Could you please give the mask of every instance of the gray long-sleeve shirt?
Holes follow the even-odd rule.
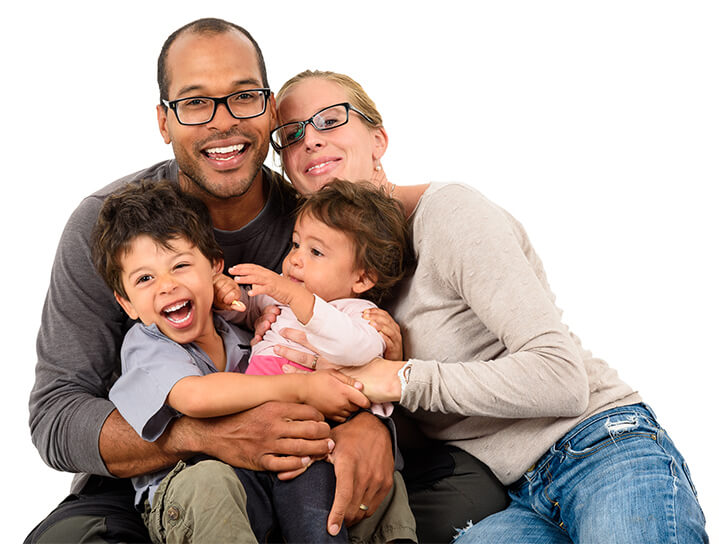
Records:
[[[58,470],[109,475],[99,452],[99,437],[101,428],[114,406],[108,399],[108,391],[120,373],[120,348],[124,334],[133,323],[114,300],[113,294],[96,272],[90,257],[90,236],[104,199],[128,182],[139,179],[168,180],[178,183],[178,169],[175,160],[163,162],[114,182],[84,199],[68,220],[57,249],[37,342],[36,380],[30,398],[30,426],[33,441],[45,463]],[[293,223],[292,212],[296,204],[296,193],[276,174],[265,167],[262,178],[269,189],[267,205],[254,220],[240,230],[232,232],[216,231],[216,237],[224,251],[226,266],[242,262],[253,262],[277,271],[281,269],[282,259],[289,249]]]
[[[417,262],[415,273],[401,284],[394,307],[388,308],[403,329],[404,351],[413,361],[409,382],[402,392],[401,403],[429,437],[448,441],[485,462],[505,485],[517,480],[551,445],[587,416],[613,407],[642,401],[639,396],[603,361],[592,356],[563,323],[541,263],[521,225],[513,217],[472,188],[457,184],[431,184],[423,195],[411,219],[411,231]]]

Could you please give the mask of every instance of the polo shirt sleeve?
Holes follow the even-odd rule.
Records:
[[[159,334],[153,334],[152,328],[137,324],[128,332],[122,344],[121,355],[123,373],[110,390],[109,397],[123,417],[143,439],[153,442],[162,434],[171,420],[182,415],[165,403],[167,396],[176,383],[184,377],[202,375],[201,371],[193,361],[190,355],[182,346]]]

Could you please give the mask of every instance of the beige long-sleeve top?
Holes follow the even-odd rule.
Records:
[[[418,267],[403,283],[390,312],[402,327],[405,355],[411,357],[412,371],[400,401],[429,437],[448,441],[485,462],[505,485],[515,481],[563,435],[587,416],[613,407],[640,402],[641,398],[603,361],[592,356],[562,322],[541,263],[520,223],[477,191],[461,184],[430,184],[411,217],[411,230]]]

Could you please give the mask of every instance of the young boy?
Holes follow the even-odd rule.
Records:
[[[403,276],[409,260],[406,223],[401,205],[368,183],[337,180],[305,199],[297,213],[291,250],[283,262],[282,276],[255,264],[240,264],[229,269],[238,283],[253,285],[249,292],[242,290],[240,298],[248,309],[240,321],[250,325],[268,304],[277,304],[281,310],[276,320],[260,342],[254,345],[247,373],[263,375],[282,374],[282,365],[300,366],[274,354],[273,348],[279,344],[315,354],[314,365],[320,355],[340,367],[362,365],[383,354],[386,346],[381,334],[363,318],[363,312],[375,306]],[[286,328],[298,329],[305,332],[312,351],[280,335],[279,331]],[[217,282],[216,298],[223,302],[238,295],[224,278]],[[374,413],[390,415],[392,404],[372,406]]]
[[[121,352],[123,373],[110,391],[110,398],[123,416],[144,439],[157,440],[172,420],[183,414],[194,417],[215,417],[248,409],[271,399],[311,404],[330,419],[342,420],[359,407],[368,407],[368,401],[347,378],[331,370],[313,375],[249,376],[238,373],[245,358],[249,336],[212,313],[213,283],[223,269],[222,254],[214,239],[209,215],[203,204],[168,183],[134,183],[104,202],[93,237],[93,258],[97,268],[130,318],[141,320],[127,332]],[[326,520],[333,498],[334,476],[329,463],[313,463],[304,474],[290,481],[280,481],[272,474],[231,468],[216,460],[196,459],[171,470],[134,478],[137,505],[145,509],[144,518],[154,542],[188,537],[197,541],[232,541],[244,519],[248,519],[258,540],[264,541],[271,532],[279,528],[287,542],[347,541],[346,529],[333,539],[326,531]],[[247,494],[247,511],[243,510],[243,493]]]

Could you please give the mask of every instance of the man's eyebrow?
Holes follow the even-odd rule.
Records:
[[[191,84],[179,89],[177,95],[181,97],[186,97],[188,95],[199,96],[197,95],[208,96],[205,86],[200,84]],[[231,83],[233,87],[237,87],[248,86],[254,88],[263,87],[260,81],[251,77],[250,79],[237,80]]]

